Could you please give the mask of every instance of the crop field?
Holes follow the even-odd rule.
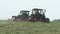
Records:
[[[53,22],[49,23],[37,22],[34,23],[32,22],[23,21],[19,22],[6,20],[0,20],[0,34],[60,34],[60,22]]]

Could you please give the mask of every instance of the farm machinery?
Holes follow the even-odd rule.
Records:
[[[16,16],[12,16],[12,18],[15,18],[12,20],[17,21],[39,21],[46,22],[50,22],[49,18],[46,18],[45,14],[46,10],[45,9],[41,9],[36,8],[32,9],[32,13],[29,17],[29,12],[31,11],[24,10],[20,11],[20,15]]]
[[[15,21],[26,21],[28,19],[29,15],[29,12],[31,11],[23,10],[19,12],[21,13],[17,16],[12,16],[12,20]]]

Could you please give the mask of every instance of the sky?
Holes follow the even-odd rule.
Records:
[[[46,9],[46,13],[45,13],[47,18],[49,18],[50,20],[54,20],[54,19],[60,19],[60,0],[0,0],[0,20],[5,20],[5,19],[11,18],[11,16],[17,16],[20,13],[20,10],[30,10],[31,11],[33,8],[40,8],[41,9],[42,8],[42,9]],[[30,13],[31,13],[31,12]]]

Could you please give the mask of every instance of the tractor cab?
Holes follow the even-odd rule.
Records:
[[[21,10],[23,11],[20,11],[20,15],[22,15],[25,16],[23,15],[28,16],[30,11],[25,10]]]
[[[45,15],[46,10],[42,9],[38,9],[36,8],[32,10],[32,14],[37,15]]]
[[[23,10],[21,11],[20,12],[20,17],[23,18],[23,19],[28,17],[29,16],[29,12],[31,11]]]
[[[43,9],[39,9],[36,8],[32,9],[32,14],[33,16],[31,17],[38,19],[45,19],[45,10]]]

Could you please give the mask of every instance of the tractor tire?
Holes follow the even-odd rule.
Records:
[[[46,17],[45,22],[50,23],[50,19],[48,17],[47,19]]]

